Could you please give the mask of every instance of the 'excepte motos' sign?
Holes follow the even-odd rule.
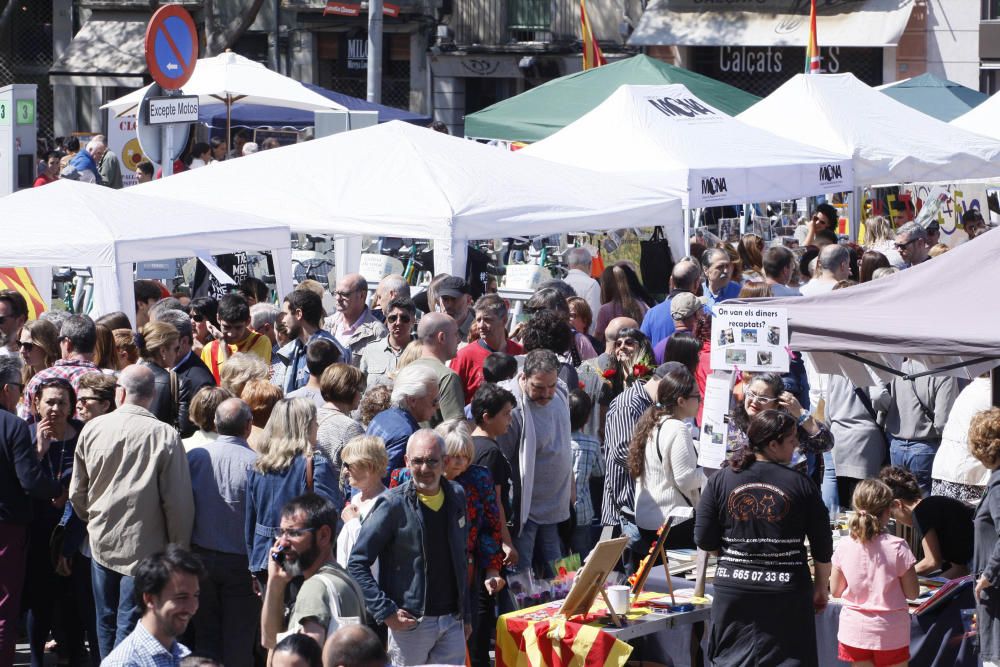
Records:
[[[713,307],[711,365],[713,370],[740,370],[760,372],[788,373],[790,361],[788,347],[788,321],[786,308],[761,305],[728,305],[724,303]]]
[[[184,97],[161,97],[149,99],[148,116],[148,122],[152,125],[174,123],[182,123],[197,122],[199,111],[199,100],[197,96],[188,96]]]

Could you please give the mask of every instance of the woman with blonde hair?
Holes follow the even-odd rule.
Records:
[[[864,249],[869,250],[875,250],[886,256],[893,267],[900,269],[905,268],[905,263],[895,246],[895,231],[890,220],[882,216],[872,216],[865,221]]]
[[[253,416],[251,433],[248,439],[248,443],[254,451],[260,451],[265,428],[274,407],[283,397],[281,389],[265,379],[252,378],[243,387],[240,397],[250,408]]]
[[[130,329],[116,329],[112,331],[115,343],[116,359],[116,367],[119,371],[137,362],[139,358],[139,353],[136,338],[137,334]]]
[[[363,522],[372,508],[377,497],[386,491],[381,479],[388,464],[388,457],[383,439],[375,436],[361,435],[349,440],[342,448],[340,453],[342,461],[342,479],[349,487],[358,491],[352,498],[341,514],[344,525],[337,539],[337,562],[345,568]],[[378,577],[377,562],[373,567],[373,575]]]
[[[26,387],[35,374],[53,365],[61,356],[58,339],[59,333],[55,325],[47,320],[33,320],[25,323],[19,333],[19,346],[21,358],[23,362],[22,373],[22,384]],[[25,405],[23,395],[18,408],[18,417],[27,418],[30,414],[30,406]]]
[[[255,355],[250,353],[238,352],[230,356],[220,368],[220,385],[232,392],[234,396],[241,396],[245,385],[252,379],[268,380],[269,369],[265,362]]]
[[[422,342],[418,340],[414,339],[403,350],[399,357],[395,371],[391,374],[393,378],[405,367],[420,358],[422,353]]]
[[[218,438],[215,423],[215,411],[221,403],[232,396],[231,392],[221,387],[204,386],[191,399],[189,411],[189,420],[200,429],[189,437],[182,440],[186,452]]]
[[[139,363],[153,371],[155,386],[155,395],[149,410],[161,421],[176,427],[182,402],[187,403],[191,397],[182,394],[182,388],[186,390],[172,369],[176,365],[179,348],[179,333],[175,327],[164,322],[155,321],[145,324],[137,341],[141,359]]]
[[[971,452],[990,472],[986,493],[982,501],[978,504],[974,517],[974,549],[972,567],[977,578],[975,588],[977,623],[981,656],[985,664],[997,664],[1000,660],[1000,595],[996,590],[1000,577],[997,566],[1000,561],[1000,547],[998,519],[1000,515],[1000,415],[1000,408],[993,407],[972,417],[969,432],[969,447]]]
[[[275,406],[265,428],[258,459],[248,474],[245,503],[246,507],[245,536],[249,561],[249,568],[262,584],[266,583],[268,555],[279,532],[281,509],[286,502],[306,492],[313,492],[327,499],[336,507],[344,506],[338,479],[331,461],[314,450],[318,426],[314,402],[305,398],[281,399]]]

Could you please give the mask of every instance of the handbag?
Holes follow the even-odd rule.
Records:
[[[649,292],[664,294],[669,293],[669,282],[674,263],[669,243],[663,233],[662,226],[656,226],[650,239],[640,242],[640,271],[643,284]]]
[[[306,491],[312,494],[314,486],[314,479],[313,458],[311,454],[306,455],[305,471]]]

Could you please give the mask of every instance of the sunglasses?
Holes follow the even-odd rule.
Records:
[[[904,243],[895,243],[894,246],[897,251],[903,250],[918,240],[918,239],[914,238]]]
[[[385,320],[389,323],[395,323],[398,321],[405,324],[410,323],[413,319],[408,315],[398,314],[389,315]]]
[[[435,467],[441,463],[441,459],[431,458],[410,458],[409,462],[411,466],[420,467],[420,466]]]
[[[333,292],[335,296],[346,299],[352,295],[358,290],[353,290],[351,291],[335,291]]]
[[[207,319],[202,315],[198,314],[192,314],[191,317],[192,321],[200,323],[203,322]]]
[[[33,342],[27,341],[19,341],[18,344],[20,350],[25,351],[29,353],[34,349],[35,345]]]

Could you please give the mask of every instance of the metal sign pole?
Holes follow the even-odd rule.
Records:
[[[367,102],[381,103],[382,59],[383,27],[384,18],[383,13],[383,0],[369,0],[369,8],[367,82]]]
[[[162,177],[166,177],[173,174],[173,159],[170,157],[173,153],[173,134],[171,131],[171,125],[166,124],[161,127],[161,143],[162,147],[161,162],[161,169]]]

